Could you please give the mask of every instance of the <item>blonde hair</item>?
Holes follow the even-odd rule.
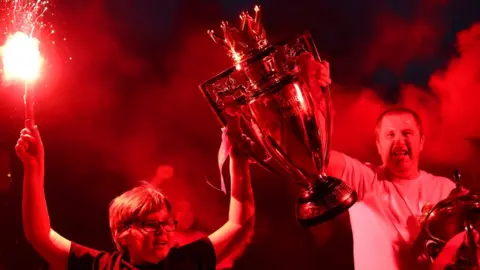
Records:
[[[164,194],[154,186],[147,182],[142,182],[141,185],[123,193],[111,201],[109,208],[109,221],[112,237],[117,249],[121,250],[125,247],[122,247],[118,240],[126,230],[132,223],[141,219],[150,213],[164,209],[166,209],[171,215],[172,211],[172,206]]]

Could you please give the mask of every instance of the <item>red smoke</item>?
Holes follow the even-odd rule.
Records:
[[[228,197],[207,187],[205,175],[215,184],[219,175],[215,170],[216,154],[220,141],[220,127],[198,88],[199,84],[228,67],[230,62],[222,50],[209,39],[205,30],[212,27],[186,23],[184,28],[174,30],[182,33],[183,39],[172,41],[176,48],[167,47],[165,53],[155,51],[148,54],[152,59],[136,54],[119,38],[124,32],[105,11],[96,0],[97,5],[86,11],[75,13],[77,24],[68,31],[75,34],[70,40],[73,61],[60,86],[37,104],[43,109],[38,123],[44,137],[48,161],[53,161],[53,154],[75,180],[81,180],[91,168],[112,171],[126,179],[129,183],[119,183],[120,187],[135,184],[140,180],[153,176],[158,165],[165,162],[175,168],[175,178],[183,181],[173,192],[181,193],[188,189],[199,211],[195,213],[209,229],[215,229],[228,214]],[[479,153],[466,138],[480,137],[480,103],[477,92],[480,88],[480,24],[458,34],[457,44],[458,54],[447,67],[432,74],[428,90],[414,85],[403,85],[399,103],[416,110],[424,120],[427,139],[423,159],[425,166],[436,168],[445,167],[447,173],[460,164],[475,171],[474,164],[479,162]],[[386,67],[398,75],[403,73],[411,60],[430,58],[438,52],[438,44],[443,30],[442,26],[425,19],[430,12],[431,0],[425,0],[410,22],[392,13],[385,13],[375,20],[376,24],[373,38],[361,38],[360,42],[368,43],[363,62],[350,64],[358,66],[358,72],[370,76],[380,66]],[[355,93],[343,86],[341,77],[332,88],[335,109],[333,147],[361,160],[379,164],[379,160],[375,145],[375,118],[389,105],[374,93],[376,89],[360,88]],[[294,221],[294,213],[281,208],[294,200],[276,190],[288,185],[271,174],[264,173],[259,177],[254,173],[254,187],[260,220],[257,235],[275,238],[265,240],[270,246],[285,244],[287,251],[292,245],[282,237],[294,238],[301,234],[279,228],[282,238],[272,234],[273,226]],[[112,198],[98,199],[114,195],[106,189],[108,180],[99,177],[80,184],[89,188],[82,193],[74,194],[81,203],[77,206],[86,212],[83,201],[87,198],[94,206]],[[329,223],[316,228],[319,247],[333,235],[328,232],[341,230],[342,235],[349,229]],[[70,179],[56,179],[52,177],[46,180],[48,190],[56,189],[55,180],[65,182],[64,186],[70,186]],[[56,171],[55,162],[47,162],[47,170]],[[79,218],[73,213],[67,213],[65,220]],[[98,226],[105,226],[106,222],[95,216]],[[82,223],[93,223],[88,218]],[[68,200],[69,192],[62,195]],[[298,245],[298,250],[308,249]],[[208,190],[197,189],[200,185]],[[472,180],[467,187],[475,185]]]
[[[436,45],[441,35],[441,29],[437,26],[426,20],[421,16],[412,21],[408,21],[401,17],[392,13],[384,13],[376,18],[374,35],[365,52],[364,66],[362,71],[370,74],[381,65],[387,67],[396,74],[402,73],[409,62],[413,59],[425,59],[435,54],[437,49]]]
[[[478,162],[478,149],[473,148],[468,139],[480,137],[480,125],[477,119],[480,114],[480,104],[478,91],[480,87],[480,64],[478,60],[480,56],[480,24],[477,23],[470,28],[457,34],[457,46],[458,56],[453,57],[445,70],[435,72],[431,77],[429,85],[434,95],[427,95],[420,90],[413,87],[406,87],[403,91],[402,102],[419,111],[425,119],[428,144],[425,150],[425,155],[428,160],[436,163],[455,164]]]
[[[188,33],[178,46],[156,59],[146,59],[125,49],[112,31],[117,30],[112,21],[98,5],[76,16],[90,18],[74,29],[80,38],[73,41],[80,55],[73,55],[79,69],[69,79],[73,80],[70,96],[60,107],[60,111],[65,112],[59,122],[74,119],[75,129],[64,131],[66,141],[86,147],[101,157],[99,167],[117,172],[133,183],[152,176],[160,163],[173,163],[176,171],[194,171],[197,178],[190,181],[205,183],[204,174],[210,178],[219,176],[215,172],[215,153],[220,142],[220,127],[198,89],[198,84],[228,67],[230,63],[221,48],[214,44],[204,31],[207,27],[193,28],[189,25]],[[467,136],[480,136],[477,122],[464,123],[455,121],[460,114],[465,121],[475,117],[475,108],[474,87],[479,81],[473,74],[478,73],[478,65],[474,59],[478,59],[478,41],[471,37],[478,27],[461,33],[459,39],[459,54],[444,71],[435,73],[431,80],[432,92],[413,85],[405,85],[399,102],[418,111],[423,118],[427,136],[424,159],[424,163],[455,164],[474,159],[474,149],[463,139]],[[441,29],[419,16],[426,13],[429,5],[424,4],[411,21],[403,20],[398,16],[388,12],[377,19],[375,36],[365,55],[365,62],[358,63],[359,72],[371,74],[376,68],[383,65],[401,74],[410,60],[427,58],[436,52]],[[388,105],[371,89],[362,89],[356,94],[335,84],[332,88],[335,110],[333,147],[365,161],[379,163],[375,146],[374,127],[376,118]],[[78,166],[70,170],[87,170],[90,163],[88,152],[81,162],[86,166]],[[124,78],[130,79],[132,89],[125,89]],[[127,101],[119,98],[126,91],[130,93]],[[452,134],[452,130],[458,131],[460,135]],[[160,64],[161,69],[151,63]]]
[[[464,138],[480,136],[480,124],[478,117],[480,110],[480,65],[479,61],[480,57],[480,22],[473,25],[470,29],[462,31],[457,35],[457,49],[459,56],[452,59],[448,67],[444,72],[440,71],[434,74],[430,81],[430,85],[434,93],[438,95],[441,101],[441,114],[444,124],[453,130],[460,136]]]
[[[456,165],[473,169],[479,161],[478,152],[469,139],[480,138],[480,123],[478,119],[480,112],[480,61],[480,24],[477,23],[470,28],[457,34],[457,46],[458,56],[453,57],[445,70],[439,70],[432,74],[430,81],[430,91],[414,85],[403,85],[398,105],[406,106],[417,111],[423,120],[426,137],[426,142],[423,157],[423,163],[436,167],[447,166],[452,172]],[[376,154],[371,149],[374,145],[374,126],[376,117],[380,114],[383,109],[391,105],[385,103],[370,90],[361,90],[359,95],[343,94],[340,87],[334,87],[332,91],[339,91],[333,97],[336,110],[334,137],[334,146],[355,157],[362,159],[379,161]]]

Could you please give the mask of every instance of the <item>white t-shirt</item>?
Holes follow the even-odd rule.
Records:
[[[358,192],[358,201],[349,210],[353,237],[354,251],[354,262],[356,270],[365,270],[416,269],[425,268],[416,263],[411,251],[413,244],[421,229],[417,218],[421,215],[422,207],[428,203],[433,205],[446,198],[455,186],[454,182],[447,178],[437,176],[421,171],[417,179],[391,182],[384,177],[381,169],[369,166],[345,155],[346,164],[342,179]]]

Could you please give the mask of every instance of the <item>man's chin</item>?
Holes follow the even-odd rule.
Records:
[[[394,157],[390,159],[390,162],[392,166],[390,167],[394,167],[398,169],[408,169],[412,164],[413,163],[411,158],[407,156],[399,158],[400,157]]]
[[[158,249],[159,248],[152,250],[149,257],[146,261],[151,264],[157,264],[167,257],[168,254],[170,250],[169,246],[164,248]]]
[[[154,251],[154,253],[157,258],[161,258],[162,259],[167,256],[170,250],[170,247],[168,246],[167,246],[160,248],[156,248]]]
[[[391,172],[395,174],[402,174],[407,172],[410,171],[411,168],[413,163],[412,163],[410,159],[406,160],[404,160],[392,162],[388,167]]]

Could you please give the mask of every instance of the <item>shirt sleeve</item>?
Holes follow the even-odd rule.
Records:
[[[342,154],[345,159],[345,166],[344,171],[342,175],[342,180],[355,190],[357,193],[359,201],[364,198],[366,194],[372,190],[373,184],[376,177],[375,169],[374,167],[361,162],[356,159],[349,157],[348,155]]]
[[[68,270],[100,269],[102,262],[108,260],[109,254],[105,252],[100,251],[80,245],[72,241],[69,254],[68,263]]]

